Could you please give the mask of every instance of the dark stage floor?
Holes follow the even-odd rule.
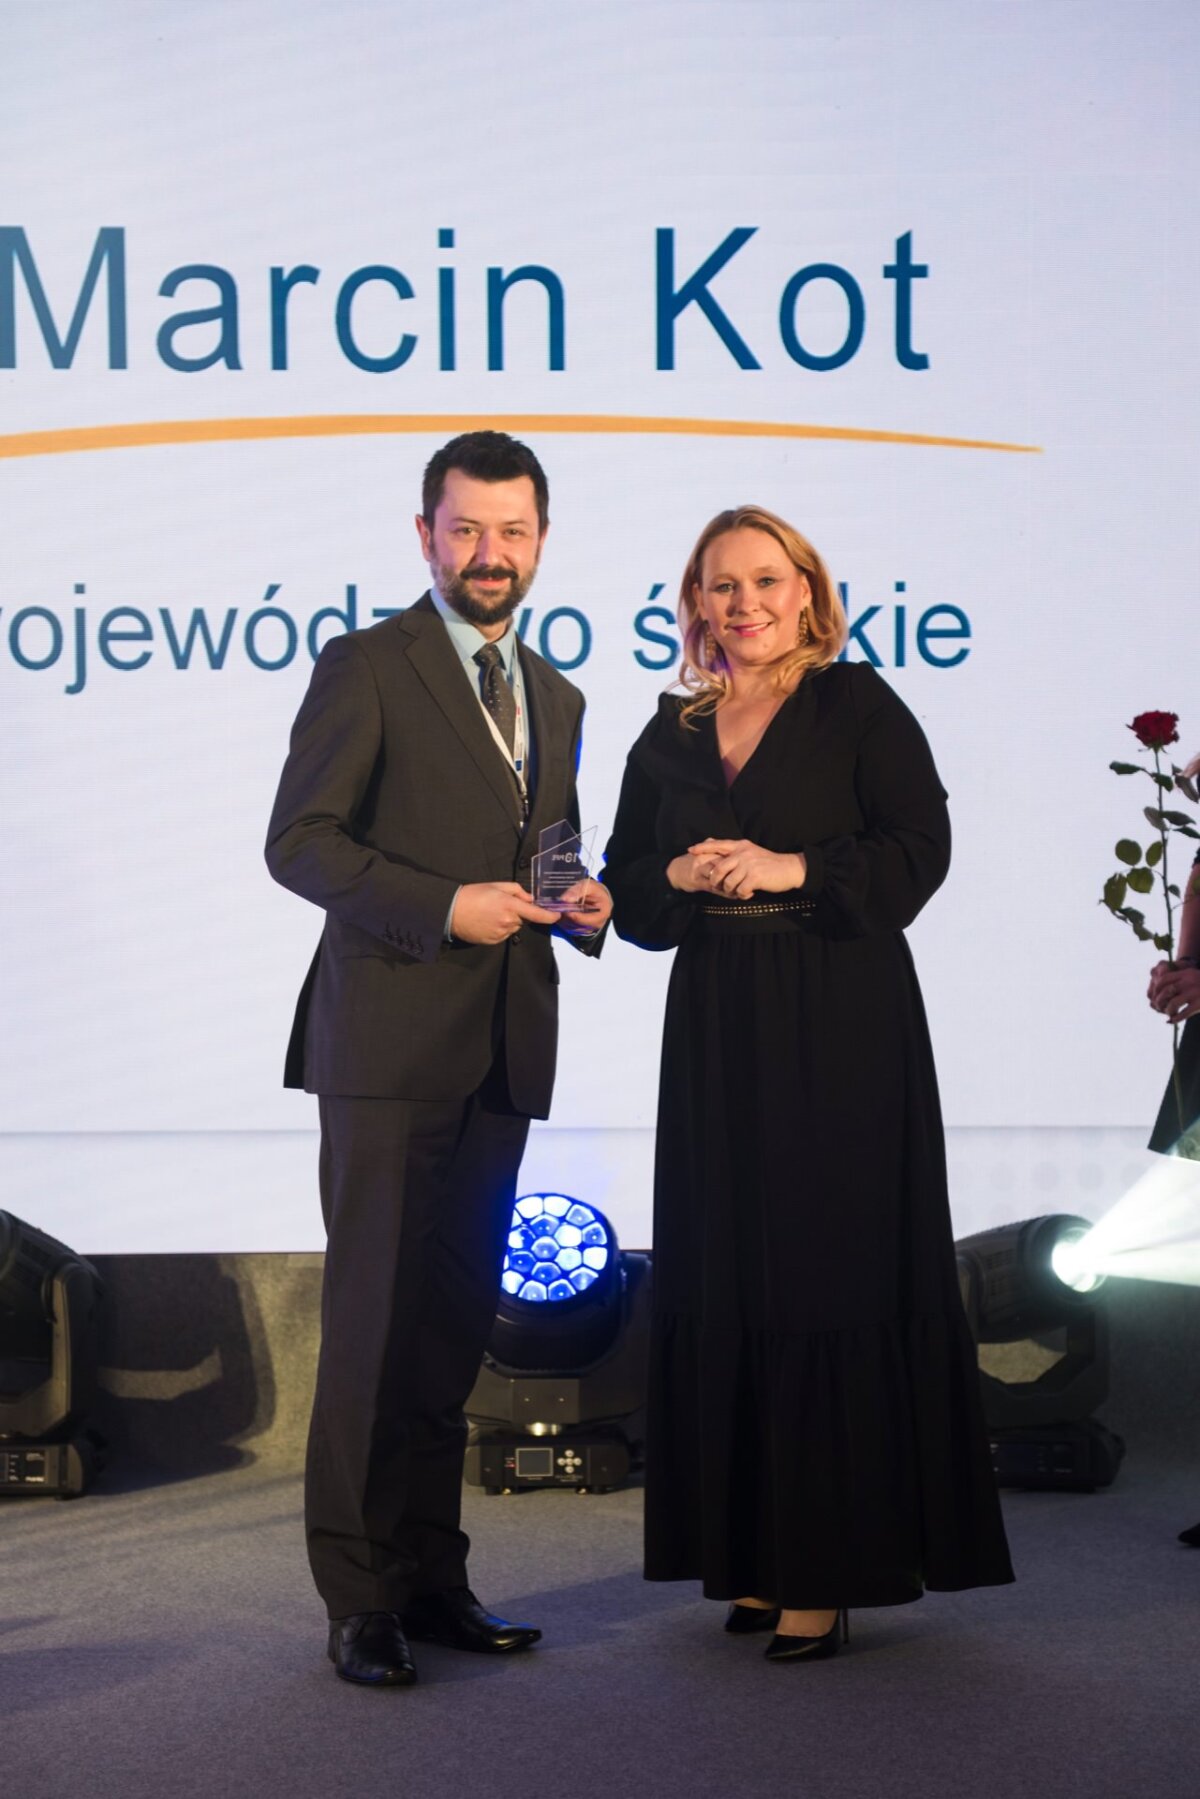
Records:
[[[784,1795],[795,1799],[1199,1799],[1200,1552],[1176,1544],[1177,1530],[1200,1519],[1200,1459],[1194,1454],[1200,1363],[1200,1294],[1183,1289],[1113,1289],[1113,1389],[1102,1416],[1130,1442],[1116,1486],[1096,1495],[1008,1494],[1004,1501],[1019,1581],[1014,1587],[938,1596],[895,1610],[853,1614],[850,1650],[827,1664],[767,1667],[760,1640],[724,1637],[720,1609],[689,1588],[646,1584],[640,1577],[640,1491],[593,1497],[548,1492],[495,1500],[467,1490],[473,1576],[485,1602],[543,1626],[545,1642],[526,1657],[491,1660],[418,1647],[421,1682],[414,1690],[370,1693],[337,1682],[324,1656],[323,1622],[303,1553],[299,1461],[315,1350],[319,1257],[106,1258],[113,1324],[105,1349],[103,1422],[117,1449],[110,1477],[82,1501],[0,1500],[0,1793],[22,1799],[224,1799],[242,1795],[430,1799],[461,1795]]]
[[[795,1668],[766,1666],[759,1642],[724,1637],[719,1610],[687,1588],[644,1584],[639,1575],[640,1493],[467,1498],[477,1583],[488,1602],[544,1626],[545,1643],[525,1657],[499,1661],[421,1649],[421,1684],[411,1691],[363,1692],[337,1682],[324,1658],[321,1613],[309,1585],[301,1540],[299,1479],[249,1468],[73,1502],[6,1501],[0,1520],[0,1726],[5,1792],[28,1799],[140,1799],[144,1795],[515,1795],[549,1789],[582,1795],[783,1793],[815,1799],[984,1799],[1157,1795],[1194,1799],[1200,1788],[1196,1655],[1200,1621],[1200,1552],[1176,1545],[1174,1531],[1200,1513],[1200,1484],[1183,1474],[1132,1468],[1104,1495],[1016,1495],[1005,1501],[1020,1583],[1013,1588],[928,1598],[914,1607],[853,1615],[851,1649],[831,1663]]]

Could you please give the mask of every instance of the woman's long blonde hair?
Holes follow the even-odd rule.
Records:
[[[792,691],[808,671],[824,667],[836,660],[847,639],[848,625],[840,596],[822,559],[810,543],[786,521],[761,506],[745,505],[719,512],[703,529],[683,572],[678,605],[678,620],[683,643],[679,683],[693,695],[680,711],[684,722],[717,709],[731,697],[732,685],[728,664],[706,625],[692,590],[701,584],[704,556],[715,539],[729,532],[749,527],[766,533],[780,545],[794,567],[808,578],[812,597],[807,609],[809,635],[775,665],[775,684],[783,695]]]

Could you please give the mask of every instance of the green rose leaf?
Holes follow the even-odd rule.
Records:
[[[1115,874],[1106,881],[1103,891],[1103,902],[1111,911],[1115,912],[1123,905],[1126,895],[1127,885],[1126,878],[1119,874]]]
[[[1156,948],[1161,951],[1169,953],[1172,947],[1172,940],[1169,934],[1155,934],[1153,941]]]
[[[1153,807],[1146,807],[1143,814],[1155,829],[1162,829],[1164,824],[1164,814]]]
[[[1155,867],[1162,858],[1163,848],[1161,840],[1150,843],[1147,849],[1145,857],[1146,864],[1151,868]]]
[[[1134,891],[1143,895],[1148,893],[1152,890],[1155,878],[1152,870],[1146,867],[1140,867],[1129,870],[1128,885]]]
[[[1140,846],[1134,841],[1127,839],[1123,839],[1118,841],[1115,847],[1115,854],[1119,860],[1131,866],[1138,864],[1141,860],[1142,854]]]
[[[1191,825],[1192,821],[1189,815],[1178,811],[1166,810],[1162,815],[1166,822],[1177,827],[1186,827]]]
[[[1200,804],[1200,795],[1194,781],[1180,772],[1175,770],[1175,783],[1179,791],[1183,793],[1186,798],[1194,804]]]
[[[1140,766],[1121,762],[1115,761],[1110,763],[1110,769],[1119,775],[1130,775],[1145,771]]]
[[[1155,772],[1151,777],[1159,787],[1167,791],[1171,791],[1175,784],[1170,776]]]
[[[1170,895],[1177,898],[1181,897],[1179,887],[1172,883],[1168,885],[1168,891]]]

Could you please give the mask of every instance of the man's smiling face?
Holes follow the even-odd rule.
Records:
[[[461,616],[483,629],[503,625],[528,591],[537,568],[545,533],[540,529],[534,484],[528,476],[497,482],[484,482],[453,468],[447,471],[442,494],[431,523],[419,516],[416,521],[424,554],[441,597]]]

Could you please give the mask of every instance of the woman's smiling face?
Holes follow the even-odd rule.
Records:
[[[693,588],[693,600],[732,670],[762,668],[787,655],[796,647],[801,616],[813,596],[807,576],[794,566],[778,541],[766,532],[748,526],[717,536],[704,553],[701,582]]]

